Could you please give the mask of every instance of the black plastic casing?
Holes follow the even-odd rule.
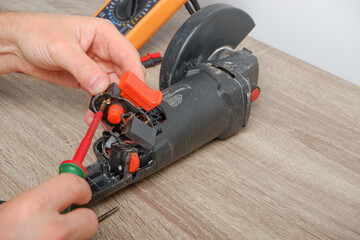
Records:
[[[93,194],[92,202],[99,200],[119,190],[152,174],[178,160],[198,148],[216,138],[223,139],[235,134],[245,127],[249,118],[251,103],[251,90],[257,87],[258,74],[259,68],[257,58],[246,50],[236,52],[232,51],[219,59],[199,64],[195,69],[188,71],[184,79],[163,90],[163,100],[160,106],[166,117],[166,121],[155,124],[155,128],[159,134],[156,136],[155,145],[151,148],[149,156],[152,160],[147,165],[142,167],[135,173],[126,173],[120,178],[109,169],[108,162],[102,155],[100,151],[101,138],[94,144],[94,151],[99,161],[87,167],[88,175],[87,180],[92,188]]]
[[[167,118],[165,122],[156,126],[162,128],[162,133],[156,139],[156,143],[153,149],[154,153],[154,158],[157,162],[156,171],[168,165],[205,144],[216,138],[224,139],[236,133],[241,129],[245,127],[249,117],[251,104],[250,102],[252,86],[257,86],[258,67],[256,58],[247,51],[243,51],[234,54],[220,61],[216,61],[212,63],[200,64],[197,69],[189,71],[184,79],[163,91],[164,96],[161,105],[165,112]],[[227,65],[228,60],[238,62],[242,67],[234,68],[233,64]]]

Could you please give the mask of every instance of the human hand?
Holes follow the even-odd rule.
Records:
[[[0,239],[87,239],[94,235],[98,227],[98,222],[97,217],[92,210],[85,208],[79,208],[65,214],[61,214],[62,211],[72,204],[86,204],[91,199],[91,191],[89,186],[85,180],[72,174],[62,173],[41,184],[38,186],[23,193],[0,205]]]
[[[0,13],[0,74],[17,71],[25,73],[39,79],[56,83],[65,86],[84,89],[93,95],[105,91],[111,82],[118,82],[121,74],[129,69],[143,81],[145,77],[145,71],[137,51],[132,45],[115,27],[112,23],[107,20],[91,17],[73,16],[11,12],[9,13]],[[89,110],[85,117],[88,124],[92,121],[93,115]]]

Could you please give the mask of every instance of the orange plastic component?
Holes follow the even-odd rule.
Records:
[[[136,172],[139,168],[140,164],[140,160],[138,154],[134,152],[134,153],[131,154],[131,156],[129,168],[129,172],[131,173]]]
[[[116,104],[114,104],[110,106],[108,110],[108,115],[107,117],[109,122],[113,124],[117,124],[121,122],[121,114],[125,113],[124,112],[124,110],[121,105]]]
[[[141,107],[148,111],[159,105],[161,103],[163,95],[161,91],[156,91],[151,89],[131,72],[127,70],[120,78],[119,87],[122,91],[121,92],[121,96],[129,100],[133,103],[138,107]]]

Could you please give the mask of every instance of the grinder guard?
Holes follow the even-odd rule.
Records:
[[[163,98],[161,104],[147,112],[122,99],[119,92],[113,84],[106,93],[96,97],[111,98],[129,112],[125,125],[131,122],[133,130],[127,130],[117,125],[112,125],[106,119],[106,110],[104,114],[104,122],[115,128],[110,132],[103,132],[103,137],[96,141],[93,148],[98,161],[87,167],[87,180],[93,192],[91,203],[100,200],[119,190],[152,174],[214,139],[224,139],[236,133],[245,126],[249,118],[251,102],[251,91],[257,87],[258,73],[258,63],[256,58],[246,49],[239,51],[228,50],[229,46],[234,47],[243,39],[254,26],[252,19],[242,11],[224,4],[216,4],[203,9],[190,17],[177,33],[170,44],[165,55],[160,76],[160,88],[168,87],[163,91]],[[238,30],[242,33],[233,35],[228,33],[226,39],[216,38],[213,45],[208,43],[204,53],[197,49],[198,57],[194,56],[194,51],[190,56],[185,54],[185,49],[194,49],[193,43],[201,49],[201,43],[194,39],[184,38],[180,41],[178,34],[184,34],[183,29],[192,30],[194,35],[201,36],[204,26],[213,24],[215,20],[223,18],[228,19],[229,10],[233,15],[230,21],[222,21],[215,25],[212,32],[223,31],[231,26],[232,33]],[[139,168],[135,171],[130,171],[132,158],[132,154],[138,154],[140,161]],[[172,69],[168,67],[173,55],[180,48],[180,57]],[[203,36],[211,43],[212,36]],[[91,106],[92,111],[96,111],[96,103]],[[134,143],[132,138],[140,139]],[[218,50],[224,46],[227,50]],[[173,73],[180,69],[180,74]],[[249,25],[243,27],[244,22]]]

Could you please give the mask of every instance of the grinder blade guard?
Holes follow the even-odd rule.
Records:
[[[94,143],[93,149],[98,161],[87,167],[87,175],[86,179],[92,190],[92,202],[102,199],[133,183],[142,180],[216,138],[224,139],[238,132],[245,127],[250,115],[251,99],[251,91],[257,87],[258,75],[259,68],[257,59],[249,50],[234,51],[233,49],[245,38],[255,25],[250,16],[240,9],[224,4],[216,4],[204,8],[194,14],[185,22],[172,39],[165,54],[160,74],[160,87],[163,96],[160,104],[150,109],[146,109],[121,96],[121,89],[115,84],[111,85],[107,91],[94,97],[89,108],[95,112],[100,102],[105,100],[122,107],[123,111],[118,122],[109,122],[108,118],[110,106],[105,109],[103,121],[110,131],[104,131],[102,137]]]

